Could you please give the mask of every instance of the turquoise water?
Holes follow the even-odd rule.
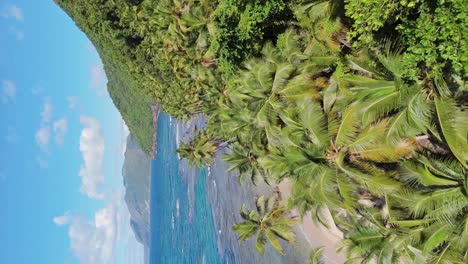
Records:
[[[217,237],[211,208],[206,198],[206,169],[198,170],[198,175],[195,187],[195,200],[190,211],[187,180],[180,175],[179,161],[176,152],[176,131],[175,124],[171,126],[168,115],[160,114],[158,122],[157,155],[157,159],[152,161],[151,215],[150,263],[206,263],[210,264],[225,263],[235,263],[234,259],[225,260],[218,254],[217,243]]]

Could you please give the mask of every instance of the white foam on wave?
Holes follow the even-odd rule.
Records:
[[[171,222],[172,230],[174,230],[175,226],[175,221],[173,211],[171,214]]]
[[[176,217],[179,218],[180,214],[180,203],[179,198],[177,198],[176,203]]]
[[[181,141],[179,131],[179,125],[177,125],[176,128],[176,145],[178,149],[180,145],[180,139]],[[179,154],[177,154],[179,159],[180,159]]]

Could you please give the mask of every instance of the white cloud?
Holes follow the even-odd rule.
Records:
[[[68,211],[64,216],[55,217],[53,221],[59,226],[69,225],[68,233],[70,240],[71,248],[74,254],[79,260],[80,263],[87,264],[101,264],[114,263],[114,259],[113,254],[116,242],[116,235],[118,228],[118,223],[116,220],[118,212],[117,208],[115,204],[110,204],[109,206],[96,212],[94,218],[94,222],[87,220],[80,216],[71,216]]]
[[[99,122],[94,118],[84,116],[80,116],[80,121],[85,127],[82,131],[80,137],[80,150],[82,154],[84,163],[81,167],[79,174],[82,179],[82,183],[80,191],[89,197],[95,199],[103,199],[103,194],[98,192],[98,185],[104,181],[104,171],[103,164],[105,144],[101,131]]]
[[[96,89],[101,89],[104,87],[106,79],[105,70],[104,72],[103,65],[101,64],[93,64],[91,67],[90,71],[91,79],[90,83],[90,87]]]
[[[15,83],[9,80],[4,80],[2,83],[2,91],[0,95],[0,99],[4,104],[15,99],[16,91],[16,87]]]
[[[43,108],[43,109],[41,113],[41,121],[44,123],[49,123],[51,119],[53,109],[53,105],[50,103],[48,98],[46,98]]]
[[[96,50],[93,44],[91,43],[93,42],[87,41],[87,44],[86,42],[85,47],[87,51],[92,53],[96,52]]]
[[[70,211],[68,211],[62,216],[60,216],[53,218],[53,221],[56,225],[61,226],[62,226],[72,221],[74,217],[70,216]]]
[[[5,8],[4,9],[2,13],[2,17],[9,19],[14,19],[18,21],[23,21],[24,19],[24,15],[23,10],[19,7],[15,5],[10,5]]]
[[[109,96],[108,91],[105,89],[103,89],[98,92],[98,96],[102,97],[106,97]]]
[[[67,99],[69,104],[69,108],[73,110],[76,108],[76,105],[78,98],[77,96],[69,96],[71,97],[67,97]]]
[[[68,223],[71,219],[71,217],[66,215],[63,216],[55,217],[53,220],[56,225],[61,226],[62,226]]]
[[[15,35],[15,36],[17,40],[21,40],[24,39],[25,35],[23,31],[17,29],[16,27],[12,26],[9,28],[9,32],[14,35]]]
[[[53,108],[53,106],[49,101],[51,100],[47,97],[45,100],[41,114],[41,126],[37,132],[36,131],[35,138],[36,142],[41,150],[44,152],[48,152],[51,134],[51,129],[49,124],[51,120]]]
[[[36,156],[36,160],[38,163],[40,168],[45,169],[48,167],[48,164],[47,160],[46,160],[40,156]]]
[[[129,129],[122,117],[119,115],[120,134],[120,136],[118,148],[119,154],[123,155],[122,156],[122,158],[125,154],[127,143],[127,139],[129,135],[130,134]]]
[[[43,90],[43,86],[40,84],[38,84],[34,86],[31,90],[31,91],[33,95],[37,95],[41,93]]]
[[[47,126],[43,126],[36,132],[35,136],[36,142],[41,150],[44,152],[48,152],[49,145],[50,139],[50,128]]]
[[[5,140],[9,143],[15,143],[17,142],[19,137],[17,132],[15,128],[10,126],[8,126],[7,130],[7,134],[5,138]]]
[[[53,124],[53,128],[55,135],[55,142],[58,144],[63,144],[65,133],[66,135],[67,129],[67,119],[65,118],[61,118],[61,119],[54,122]]]

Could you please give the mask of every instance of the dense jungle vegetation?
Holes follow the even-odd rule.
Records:
[[[209,116],[207,127],[179,149],[180,154],[198,167],[210,163],[220,147],[227,146],[231,151],[223,158],[240,172],[240,181],[250,180],[255,184],[262,180],[272,185],[288,178],[293,184],[292,197],[284,204],[273,198],[258,198],[256,211],[240,210],[244,221],[233,227],[243,240],[256,235],[258,252],[263,253],[266,240],[281,253],[279,239],[295,241],[289,227],[296,222],[287,217],[285,208],[298,208],[302,215],[310,211],[314,220],[325,224],[324,212],[331,212],[334,223],[345,235],[344,245],[349,263],[468,263],[468,85],[468,47],[465,39],[468,29],[468,6],[464,0],[290,0],[199,0],[56,0],[93,42],[103,59],[109,82],[109,91],[132,133],[146,150],[151,148],[148,108],[151,103],[160,103],[163,111],[184,121],[195,114],[203,113]]]

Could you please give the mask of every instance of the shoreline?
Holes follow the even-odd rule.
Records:
[[[153,140],[152,149],[151,153],[148,153],[150,158],[152,159],[156,159],[157,153],[157,135],[158,121],[160,109],[160,105],[158,104],[151,104],[150,107],[152,113],[153,129]]]
[[[218,247],[218,254],[227,260],[231,259],[235,259],[235,263],[259,263],[278,264],[282,263],[295,264],[300,264],[307,263],[308,258],[308,254],[310,247],[298,228],[293,228],[297,234],[297,243],[287,243],[281,240],[286,256],[282,256],[275,252],[273,248],[267,244],[267,249],[264,256],[258,254],[255,248],[255,239],[250,239],[246,241],[239,241],[236,233],[232,231],[232,224],[242,221],[238,211],[244,203],[250,208],[254,208],[254,198],[259,195],[267,195],[272,193],[272,187],[262,183],[256,187],[247,181],[242,185],[239,184],[237,171],[228,172],[229,165],[221,159],[223,154],[229,151],[228,147],[218,150],[214,163],[206,167],[207,173],[205,181],[207,202],[211,205],[212,215],[214,221]],[[192,138],[195,133],[196,129],[202,129],[206,121],[206,117],[202,115],[198,115],[186,122],[176,121],[177,141],[187,142]],[[189,207],[195,206],[194,202],[195,198],[194,186],[198,180],[197,174],[198,168],[189,168],[186,160],[179,160],[179,169],[181,170],[183,179],[188,183],[187,190]],[[230,261],[225,263],[234,263]]]
[[[325,263],[345,263],[345,257],[343,253],[336,253],[336,249],[341,245],[342,233],[338,230],[329,230],[323,226],[313,223],[309,213],[303,218],[302,223],[292,229],[296,232],[297,242],[291,244],[282,242],[287,256],[280,256],[268,245],[269,250],[262,256],[256,252],[253,239],[249,241],[238,241],[236,233],[231,232],[232,224],[241,220],[238,211],[241,205],[246,204],[249,208],[254,208],[254,197],[260,195],[270,195],[274,187],[262,183],[255,187],[248,181],[241,186],[237,179],[238,175],[237,171],[227,172],[229,165],[222,160],[222,155],[230,150],[225,148],[218,151],[214,163],[207,167],[206,188],[207,201],[211,204],[213,218],[218,239],[218,253],[224,257],[228,251],[235,256],[236,261],[242,261],[253,260],[257,263],[303,263],[308,260],[310,250],[319,247],[323,246],[324,259]],[[176,140],[185,142],[192,138],[196,129],[203,129],[205,120],[203,115],[192,118],[187,122],[178,121],[176,125],[177,129]],[[185,174],[185,180],[189,183],[187,191],[191,208],[195,199],[194,187],[197,181],[196,168],[188,168],[187,160],[180,160],[179,169]],[[285,179],[278,187],[285,201],[291,194],[292,183]],[[299,214],[292,211],[293,216]]]
[[[343,236],[342,232],[336,227],[328,210],[325,214],[329,215],[327,216],[329,226],[335,227],[330,229],[329,229],[322,225],[314,223],[309,212],[302,218],[302,222],[297,226],[304,236],[309,245],[312,249],[323,247],[323,260],[327,263],[339,264],[345,262],[345,255],[341,252],[337,252],[337,250],[341,245],[341,240]],[[290,197],[292,189],[292,184],[288,179],[284,179],[281,183],[277,185],[284,201]],[[295,208],[291,212],[292,215],[299,215],[299,212]]]

